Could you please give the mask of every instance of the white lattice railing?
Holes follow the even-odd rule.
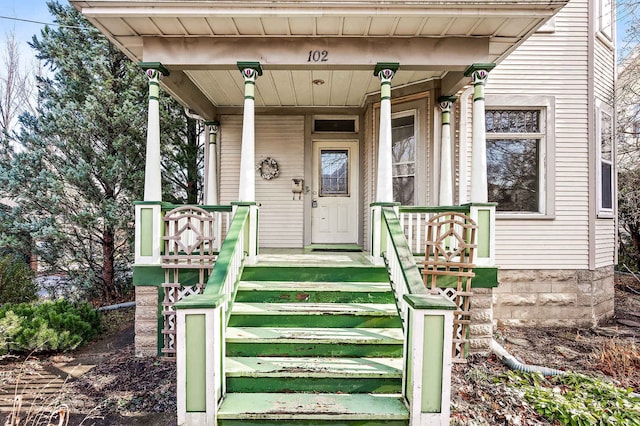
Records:
[[[164,292],[162,305],[163,325],[162,334],[163,338],[162,353],[168,356],[175,354],[176,314],[174,307],[175,303],[192,294],[200,294],[204,289],[207,278],[218,256],[219,250],[230,223],[231,206],[175,206],[163,205],[165,213],[163,217],[164,228],[163,247],[161,258],[163,268],[165,272],[165,279],[162,285]]]

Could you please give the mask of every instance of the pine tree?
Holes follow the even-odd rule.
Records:
[[[14,212],[12,227],[17,231],[28,232],[37,242],[36,249],[42,261],[54,271],[67,271],[77,282],[98,290],[106,301],[117,299],[121,293],[116,273],[127,268],[131,260],[130,244],[133,200],[141,199],[143,186],[147,87],[145,74],[71,7],[50,2],[49,9],[59,28],[46,27],[30,43],[49,71],[38,81],[40,102],[38,112],[21,116],[22,131],[17,137],[20,148],[0,175],[1,182],[20,206]]]
[[[20,148],[9,155],[0,155],[0,189],[17,203],[18,207],[0,216],[0,245],[11,245],[19,252],[35,251],[44,267],[51,273],[67,272],[81,289],[97,291],[107,303],[121,296],[132,261],[133,201],[143,199],[148,85],[145,73],[116,48],[72,7],[50,2],[48,6],[58,28],[46,27],[29,43],[47,69],[38,79],[38,109],[20,117],[20,131],[14,142]],[[161,122],[165,197],[167,201],[197,203],[201,192],[202,149],[198,136],[203,131],[202,125],[187,117],[182,106],[163,93],[161,97]]]

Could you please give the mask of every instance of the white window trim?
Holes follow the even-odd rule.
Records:
[[[615,135],[612,134],[612,146],[611,161],[603,160],[602,157],[601,132],[602,114],[608,115],[611,120],[612,132],[614,131],[613,110],[609,105],[597,100],[596,103],[596,166],[596,188],[597,210],[597,217],[609,219],[614,218],[614,212],[617,195],[615,185],[616,166],[615,163],[616,154],[615,149]],[[602,205],[602,162],[607,161],[611,164],[611,186],[612,208],[604,208]]]
[[[612,45],[614,38],[614,15],[613,0],[597,0],[597,5],[595,9],[596,16],[595,17],[596,35],[601,36],[604,42]]]
[[[506,109],[510,110],[525,109],[539,109],[541,113],[540,118],[541,135],[539,167],[539,187],[540,191],[538,212],[496,212],[496,218],[501,219],[555,219],[555,97],[551,96],[495,96],[487,95],[485,102],[485,109]],[[501,138],[511,134],[500,134]],[[522,133],[517,135],[522,138]],[[492,139],[487,136],[487,140]]]

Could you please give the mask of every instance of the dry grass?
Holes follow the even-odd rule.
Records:
[[[600,347],[595,350],[593,354],[594,362],[596,368],[617,381],[626,388],[633,388],[637,393],[640,389],[640,348],[635,342],[625,341],[618,339],[610,339],[602,342]]]

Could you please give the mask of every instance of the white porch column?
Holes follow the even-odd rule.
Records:
[[[439,206],[449,206],[453,205],[453,184],[452,161],[451,126],[451,109],[452,103],[456,101],[456,97],[444,96],[438,99],[442,115],[441,126],[442,124],[441,135],[440,166]]]
[[[204,123],[207,125],[209,137],[209,141],[206,146],[207,150],[206,163],[205,186],[204,203],[206,205],[219,205],[217,174],[217,150],[216,146],[217,140],[217,135],[219,128],[219,121],[209,121]]]
[[[494,68],[496,64],[474,64],[466,70],[465,75],[472,77],[472,82],[474,86],[472,121],[473,132],[472,139],[472,155],[471,188],[470,201],[473,203],[488,203],[487,175],[486,142],[485,109],[484,87],[490,70]]]
[[[142,62],[138,64],[144,69],[149,80],[148,116],[145,168],[144,201],[162,201],[161,168],[160,143],[159,102],[159,82],[163,76],[168,76],[169,72],[160,62]]]
[[[381,82],[381,94],[380,115],[378,157],[377,173],[376,202],[393,202],[392,160],[392,139],[391,116],[391,81],[399,66],[397,63],[378,63],[375,68],[374,74],[378,76]]]
[[[240,169],[239,192],[238,200],[241,202],[255,202],[255,113],[254,109],[255,89],[255,82],[258,76],[262,75],[262,68],[258,62],[238,62],[238,66],[243,76],[245,85],[244,90],[245,94],[242,137]]]

